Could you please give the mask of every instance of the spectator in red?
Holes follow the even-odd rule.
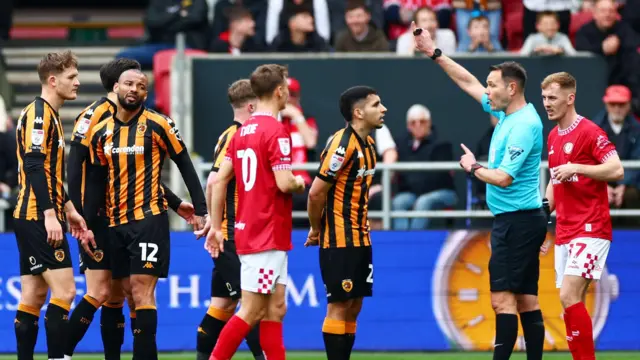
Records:
[[[235,55],[239,55],[243,53],[254,52],[259,52],[264,49],[264,45],[255,35],[255,22],[251,13],[243,7],[238,6],[230,9],[228,17],[229,19],[229,29],[215,37],[211,43],[210,52],[219,53],[229,53]]]
[[[423,7],[427,7],[431,9],[435,12],[440,28],[450,28],[452,13],[451,0],[384,0],[383,5],[384,6],[385,20],[388,26],[387,32],[390,40],[395,40],[407,30],[414,17],[414,13],[419,9]]]
[[[594,20],[583,26],[576,34],[576,49],[580,51],[586,51],[604,56],[608,65],[608,83],[625,85],[630,88],[636,99],[640,94],[639,67],[640,57],[638,50],[640,43],[640,36],[625,22],[618,20],[617,5],[613,0],[597,0],[593,12]]]
[[[298,80],[292,77],[288,78],[289,98],[289,102],[285,109],[280,112],[279,117],[291,135],[291,154],[292,164],[303,164],[314,160],[315,156],[315,148],[317,144],[318,136],[318,131],[315,119],[312,117],[305,116],[300,102],[301,86]],[[296,170],[293,174],[302,176],[307,186],[304,194],[293,194],[293,207],[294,211],[306,211],[308,191],[313,180],[308,171]],[[309,228],[308,219],[294,219],[293,223],[295,228]]]

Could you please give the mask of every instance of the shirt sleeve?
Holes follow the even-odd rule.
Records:
[[[24,143],[25,155],[34,154],[40,154],[45,155],[48,151],[46,144],[48,144],[50,135],[51,119],[50,113],[46,112],[43,106],[36,105],[28,111],[23,118],[24,136]]]
[[[514,179],[524,163],[528,155],[531,151],[535,142],[535,137],[540,131],[529,126],[516,126],[511,131],[507,139],[505,153],[501,163],[498,169],[504,171]]]
[[[502,111],[496,111],[492,110],[489,101],[488,95],[485,92],[482,97],[481,102],[484,111],[496,117],[498,120],[502,120],[506,114]]]
[[[107,160],[105,156],[104,151],[102,137],[102,132],[94,128],[91,133],[90,140],[91,138],[90,145],[90,154],[91,164],[98,166],[107,166]]]
[[[169,156],[173,159],[183,151],[186,147],[181,137],[181,135],[174,121],[169,118],[165,118],[158,121],[152,120],[153,121],[160,125],[155,127],[160,139],[159,146],[169,153]]]
[[[324,150],[321,156],[321,161],[317,176],[319,178],[325,181],[333,183],[344,167],[348,160],[353,155],[353,148],[349,146],[350,141],[350,137],[343,132],[343,133],[334,136]]]
[[[291,139],[290,135],[282,124],[278,124],[278,129],[268,142],[267,147],[268,145],[267,153],[269,157],[269,161],[273,171],[286,170],[291,170],[291,165],[292,161],[291,156]]]
[[[617,151],[613,143],[609,140],[607,135],[602,129],[598,128],[591,136],[591,147],[592,155],[597,161],[601,163],[605,163],[610,157],[616,155]]]
[[[227,153],[227,150],[229,146],[233,136],[227,133],[220,137],[214,151],[213,161],[213,165],[210,171],[216,172],[218,171]]]
[[[91,106],[81,113],[76,122],[73,129],[71,141],[72,143],[81,145],[86,147],[90,147],[91,138],[90,140],[91,131],[95,125],[105,118],[111,114],[107,111],[100,113],[95,112],[94,106]]]

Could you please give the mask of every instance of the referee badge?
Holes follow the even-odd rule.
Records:
[[[60,262],[64,261],[65,257],[65,254],[63,249],[57,249],[56,251],[55,249],[54,255],[55,259]]]
[[[99,263],[100,262],[103,260],[104,256],[104,254],[102,250],[97,250],[95,251],[94,252],[94,260]]]
[[[344,279],[346,280],[342,280],[342,287],[344,291],[348,293],[352,290],[353,286],[353,284],[352,280],[348,279]]]

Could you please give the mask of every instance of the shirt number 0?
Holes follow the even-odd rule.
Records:
[[[245,187],[245,191],[250,191],[254,186],[256,181],[257,167],[257,158],[256,154],[252,148],[248,148],[244,150],[237,152],[237,156],[242,160],[241,164],[242,168],[242,179]]]

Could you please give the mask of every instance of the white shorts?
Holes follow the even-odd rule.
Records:
[[[610,247],[611,242],[603,239],[582,237],[574,239],[569,243],[555,246],[555,260],[556,288],[561,288],[564,275],[580,276],[586,279],[592,279],[599,280],[603,272]]]
[[[239,255],[241,266],[241,274],[240,278],[241,284],[241,289],[253,293],[270,294],[275,290],[276,284],[286,285],[288,277],[288,253],[284,251],[272,250],[257,253],[244,255]]]

